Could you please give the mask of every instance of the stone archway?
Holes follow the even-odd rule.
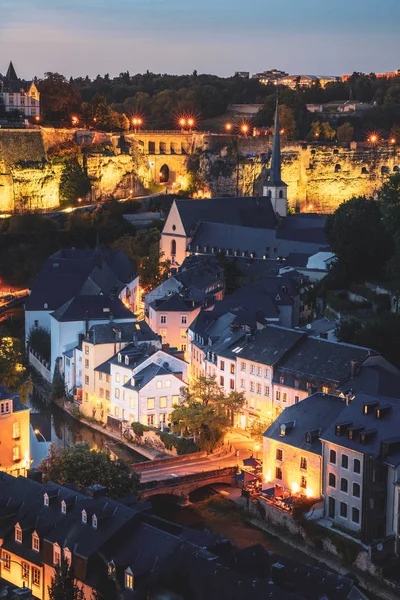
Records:
[[[170,173],[168,165],[164,164],[160,169],[159,176],[160,174],[160,183],[168,183],[170,175]]]

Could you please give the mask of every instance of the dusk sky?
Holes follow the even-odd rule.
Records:
[[[13,60],[18,76],[26,78],[41,77],[45,71],[56,71],[68,76],[92,76],[107,73],[114,76],[127,69],[132,74],[148,70],[165,73],[190,73],[194,70],[226,76],[232,75],[236,69],[253,73],[271,68],[283,69],[292,74],[303,73],[322,75],[338,75],[355,71],[378,72],[400,68],[400,0],[0,0],[0,72],[5,74],[9,60]]]

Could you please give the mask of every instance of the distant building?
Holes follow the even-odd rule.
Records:
[[[5,76],[0,76],[0,107],[2,104],[6,113],[17,111],[26,117],[40,117],[40,94],[34,81],[26,81],[18,78],[11,61]]]
[[[389,72],[379,73],[373,74],[378,78],[391,78],[400,76],[400,69],[397,69],[399,70]],[[354,74],[346,74],[341,77],[342,82],[345,82],[349,80],[353,75]]]
[[[322,88],[324,88],[327,84],[339,81],[339,78],[335,76],[324,76],[306,75],[300,74],[298,75],[293,75],[285,76],[278,81],[278,85],[282,85],[290,88],[291,89],[295,89],[298,87],[310,87],[315,84],[319,81]]]
[[[235,77],[238,77],[248,79],[250,76],[250,72],[244,71],[236,71],[235,73]]]
[[[0,467],[0,471],[4,471],[16,477],[20,475],[25,476],[27,471],[30,467],[30,409],[19,401],[18,394],[11,394],[7,392],[6,388],[0,387],[0,444],[1,450]]]
[[[267,70],[260,73],[256,73],[252,75],[252,79],[257,79],[261,84],[265,85],[272,84],[276,85],[281,79],[290,75],[286,72],[281,70],[275,69],[270,69],[272,70]]]

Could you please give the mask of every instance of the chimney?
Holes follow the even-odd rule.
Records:
[[[285,573],[286,569],[284,565],[278,562],[275,562],[271,567],[271,578],[274,583],[278,585],[282,585],[285,581]]]
[[[94,499],[97,498],[104,497],[106,493],[107,488],[105,486],[98,484],[93,484],[85,489],[86,495]]]
[[[85,313],[85,336],[88,336],[89,328],[89,313],[87,310]]]
[[[27,478],[42,484],[43,473],[42,471],[36,468],[29,468],[27,472]]]
[[[352,391],[348,391],[346,394],[345,399],[346,403],[346,407],[348,407],[351,401],[352,397]]]
[[[28,600],[33,598],[31,589],[26,587],[22,587],[24,588],[18,588],[13,590],[11,599],[14,600],[24,599]]]
[[[350,364],[351,378],[352,379],[354,379],[356,375],[358,365],[357,361],[353,359]]]

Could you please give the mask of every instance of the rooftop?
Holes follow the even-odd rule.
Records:
[[[119,298],[111,298],[104,295],[90,296],[77,296],[68,301],[53,312],[51,316],[59,322],[71,322],[89,320],[133,319],[134,315],[122,302]]]

